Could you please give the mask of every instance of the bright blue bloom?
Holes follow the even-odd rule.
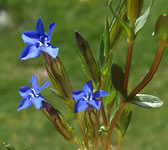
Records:
[[[57,47],[52,46],[50,43],[52,35],[53,32],[56,24],[56,22],[50,24],[49,31],[49,35],[47,35],[44,29],[43,24],[41,18],[39,18],[37,22],[36,29],[36,31],[27,31],[22,34],[22,38],[25,43],[28,44],[23,51],[20,57],[21,60],[25,60],[31,58],[35,58],[40,56],[40,52],[42,51],[47,53],[55,59],[58,54],[58,52],[59,48]]]
[[[94,93],[93,92],[93,88],[92,81],[89,81],[84,85],[83,90],[78,90],[73,92],[73,99],[77,101],[74,112],[77,113],[88,108],[89,106],[89,105],[94,107],[95,109],[99,110],[101,106],[101,100],[97,100],[96,98],[107,96],[109,96],[109,93],[105,92],[104,90],[100,90]]]
[[[42,101],[45,101],[44,97],[41,96],[40,93],[43,89],[47,88],[51,83],[51,81],[46,82],[42,87],[39,87],[38,84],[36,74],[34,74],[31,81],[32,88],[31,88],[28,86],[24,86],[20,88],[20,94],[23,98],[19,106],[18,111],[22,109],[24,109],[30,107],[33,103],[34,105],[37,109],[38,109],[42,107]]]

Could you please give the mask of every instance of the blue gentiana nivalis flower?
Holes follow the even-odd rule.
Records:
[[[103,97],[105,96],[109,96],[109,92],[108,94],[107,92],[103,90],[99,90],[94,93],[93,92],[93,86],[91,81],[89,81],[84,85],[83,90],[78,90],[73,92],[73,99],[77,101],[74,112],[77,113],[88,108],[89,106],[89,105],[94,107],[95,109],[99,110],[101,106],[101,100],[97,100],[97,98]]]
[[[51,83],[51,81],[46,82],[42,87],[39,87],[38,84],[36,74],[34,74],[31,81],[32,88],[31,88],[28,86],[24,86],[20,88],[20,94],[23,98],[19,106],[18,111],[22,109],[24,109],[30,107],[33,103],[34,105],[37,109],[40,109],[42,106],[42,101],[45,101],[44,97],[41,96],[40,93],[43,89],[48,87]]]
[[[49,31],[49,35],[47,35],[44,29],[44,27],[41,18],[39,18],[37,22],[36,29],[36,31],[27,31],[22,34],[22,38],[25,43],[28,44],[23,51],[20,57],[21,60],[26,60],[26,59],[39,57],[41,52],[42,51],[47,53],[55,59],[58,54],[58,52],[59,48],[57,47],[52,46],[50,43],[52,35],[53,32],[56,24],[56,22],[50,24]]]

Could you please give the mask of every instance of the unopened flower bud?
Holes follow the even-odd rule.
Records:
[[[162,40],[168,41],[168,14],[163,14],[162,16],[161,14],[157,21],[155,27],[155,31],[154,31],[153,35]]]

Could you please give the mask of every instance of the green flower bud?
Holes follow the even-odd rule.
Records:
[[[155,30],[153,34],[153,35],[162,40],[168,41],[168,14],[162,14],[164,15],[160,15],[157,21],[155,26]]]
[[[64,66],[59,58],[60,57],[57,57],[54,59],[46,53],[43,53],[46,60],[46,68],[49,76],[52,82],[57,90],[60,94],[66,101],[71,111],[73,111],[75,102],[72,98],[73,93],[72,91],[72,87],[69,80],[68,76],[65,70]]]

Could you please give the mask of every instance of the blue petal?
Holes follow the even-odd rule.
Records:
[[[41,50],[47,53],[52,57],[55,59],[57,57],[59,49],[58,47],[55,47],[51,45],[48,47],[42,47],[42,49]]]
[[[48,36],[50,42],[51,40],[51,38],[56,24],[56,22],[52,22],[54,23],[50,24],[49,31],[49,35]]]
[[[45,99],[41,96],[37,97],[34,97],[32,100],[32,102],[36,108],[36,109],[40,109],[42,106],[42,100],[43,100]]]
[[[22,36],[23,41],[28,44],[34,44],[38,42],[40,37],[39,33],[34,31],[27,31],[23,33]]]
[[[46,32],[45,32],[43,24],[41,18],[39,18],[36,25],[36,31],[42,36],[47,36]]]
[[[39,93],[44,89],[48,87],[51,83],[51,81],[47,81],[39,90]]]
[[[73,91],[73,99],[78,100],[83,98],[85,94],[82,90],[76,90],[78,91]]]
[[[19,91],[21,96],[24,98],[28,96],[30,92],[31,93],[32,93],[32,89],[28,86],[24,86],[22,87],[21,87]]]
[[[75,108],[74,113],[77,113],[88,108],[88,106],[87,102],[83,100],[78,100],[80,101],[77,101]]]
[[[89,81],[84,85],[83,90],[86,94],[87,93],[92,94],[93,92],[93,87],[91,79],[90,81]]]
[[[36,89],[39,90],[37,78],[36,74],[34,74],[31,80],[31,84],[34,90],[35,89],[36,91]]]
[[[17,111],[19,111],[26,108],[30,107],[32,104],[32,102],[28,99],[24,98],[21,102],[19,106]]]
[[[94,99],[95,98],[104,97],[105,96],[109,96],[110,94],[103,90],[100,90],[96,92],[93,94]]]
[[[101,101],[99,100],[90,100],[92,101],[88,101],[89,105],[93,106],[95,109],[99,110],[101,106]]]
[[[40,52],[41,52],[39,48],[36,48],[36,46],[31,44],[30,44],[26,47],[25,48],[22,52],[21,56],[20,57],[21,60],[27,60],[25,59],[35,58],[40,56]]]

